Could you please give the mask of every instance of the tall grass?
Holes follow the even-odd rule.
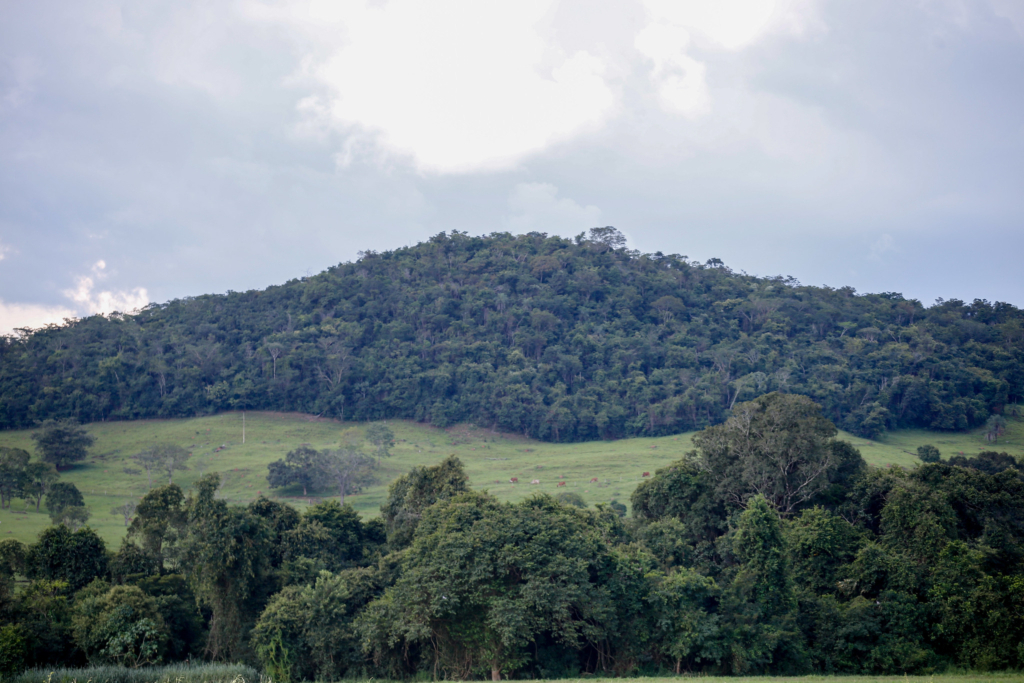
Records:
[[[252,667],[241,664],[214,664],[207,663],[195,665],[178,664],[140,668],[135,669],[113,666],[98,666],[74,669],[64,668],[44,668],[30,670],[10,679],[11,683],[272,683],[271,679],[261,674]]]

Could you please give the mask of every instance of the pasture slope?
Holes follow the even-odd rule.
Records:
[[[266,466],[303,442],[318,448],[337,447],[346,429],[362,430],[367,423],[346,423],[294,413],[248,412],[245,417],[246,439],[242,444],[242,413],[230,412],[212,416],[184,419],[91,423],[86,428],[97,440],[87,460],[62,472],[62,480],[77,484],[93,514],[89,524],[114,548],[125,534],[124,521],[110,510],[130,499],[139,499],[148,489],[147,475],[125,472],[136,467],[129,456],[159,442],[176,443],[194,452],[187,471],[175,473],[174,481],[186,489],[202,474],[219,472],[223,480],[222,496],[233,503],[245,504],[261,493],[301,508],[333,493],[325,490],[304,498],[301,489],[267,490]],[[590,505],[616,499],[626,504],[645,471],[652,472],[678,459],[692,448],[692,432],[672,436],[563,444],[549,443],[465,425],[442,430],[425,424],[406,421],[390,421],[397,443],[390,458],[383,461],[377,484],[346,500],[365,517],[375,516],[386,495],[388,483],[414,466],[432,464],[453,453],[462,458],[474,489],[487,490],[501,500],[517,501],[537,492],[557,493],[557,482],[566,481],[565,490],[581,494]],[[962,452],[970,456],[984,450],[998,450],[1024,456],[1024,420],[1012,419],[1006,434],[995,444],[986,444],[981,431],[954,434],[912,430],[890,433],[881,441],[870,441],[843,432],[840,436],[855,445],[871,465],[912,467],[917,464],[916,447],[931,442],[947,457]],[[19,500],[0,512],[0,538],[15,538],[29,543],[50,523],[47,514]],[[34,453],[31,430],[0,431],[0,445],[20,447]],[[154,473],[154,486],[166,481]],[[509,484],[510,477],[518,477],[520,484]]]

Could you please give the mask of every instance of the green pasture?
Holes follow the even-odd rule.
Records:
[[[76,483],[93,515],[88,523],[115,547],[126,532],[122,519],[109,511],[130,499],[139,499],[148,489],[147,475],[125,472],[138,467],[129,456],[159,442],[179,444],[194,453],[187,471],[175,473],[174,481],[185,488],[204,473],[219,472],[223,480],[222,497],[233,503],[245,504],[261,493],[300,508],[335,493],[325,490],[304,498],[301,489],[267,490],[266,466],[303,442],[319,448],[338,446],[346,430],[362,430],[366,423],[345,423],[294,413],[247,412],[245,416],[245,444],[242,440],[243,413],[234,412],[199,418],[92,423],[86,427],[97,440],[87,460],[62,472],[62,480]],[[411,421],[390,421],[397,441],[392,457],[383,461],[377,484],[347,499],[365,517],[375,516],[385,496],[388,483],[414,466],[432,464],[453,452],[464,462],[472,486],[504,500],[517,501],[537,492],[573,491],[591,504],[616,500],[626,503],[642,476],[678,459],[692,448],[691,433],[662,437],[564,444],[548,443],[465,425],[443,430]],[[916,446],[931,442],[947,457],[963,451],[968,456],[987,449],[1005,450],[1015,455],[1024,455],[1024,420],[1012,419],[1006,435],[995,444],[986,443],[981,432],[954,434],[910,430],[893,433],[878,442],[843,434],[873,466],[916,466]],[[50,522],[44,508],[39,511],[20,500],[0,512],[0,536],[31,542]],[[34,453],[30,430],[0,432],[0,445],[20,447]],[[154,486],[167,481],[154,473]]]

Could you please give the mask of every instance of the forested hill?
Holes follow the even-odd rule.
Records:
[[[135,315],[96,316],[3,339],[0,360],[0,427],[25,427],[47,417],[72,417],[81,421],[187,416],[229,409],[300,411],[348,419],[414,418],[442,426],[467,421],[550,440],[587,440],[690,430],[722,421],[733,404],[775,390],[810,395],[840,427],[868,437],[897,426],[955,430],[981,425],[1024,395],[1024,313],[1010,304],[951,300],[928,307],[895,293],[858,295],[851,288],[806,287],[789,278],[737,275],[716,259],[700,265],[683,256],[630,252],[617,230],[602,227],[572,240],[538,234],[474,237],[456,232],[393,252],[369,253],[317,275],[259,291],[200,296],[150,306]]]

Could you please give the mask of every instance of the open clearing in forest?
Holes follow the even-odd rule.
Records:
[[[249,412],[245,415],[246,439],[242,445],[242,413],[232,412],[212,416],[184,419],[91,423],[86,428],[97,440],[87,460],[62,472],[61,480],[77,484],[92,514],[89,524],[114,548],[125,534],[124,520],[109,511],[129,499],[137,500],[149,489],[146,474],[129,474],[125,469],[140,469],[129,457],[157,443],[177,443],[194,453],[187,471],[175,473],[174,481],[186,489],[200,475],[218,471],[224,483],[221,495],[233,503],[247,503],[261,493],[300,508],[336,493],[324,490],[305,498],[297,487],[270,491],[266,483],[267,464],[284,456],[286,452],[305,442],[316,448],[338,447],[344,429],[362,430],[367,423],[346,423],[293,413]],[[397,441],[392,457],[383,461],[377,484],[347,499],[364,517],[375,516],[386,495],[388,483],[414,466],[433,464],[449,454],[460,456],[474,489],[487,490],[501,500],[517,501],[540,491],[553,494],[563,490],[580,494],[589,503],[626,502],[646,471],[652,474],[692,450],[692,432],[672,436],[563,444],[553,444],[465,425],[443,430],[411,421],[388,421]],[[960,434],[907,430],[892,433],[877,442],[842,433],[873,466],[916,466],[916,447],[930,442],[946,457],[962,452],[969,456],[984,450],[1006,451],[1018,456],[1024,454],[1024,419],[1010,419],[1006,436],[988,445],[981,430]],[[0,512],[0,538],[15,538],[29,543],[50,523],[47,514],[19,500]],[[19,447],[35,453],[30,430],[0,431],[0,445]],[[154,472],[154,486],[167,481]],[[509,484],[510,477],[518,477],[519,484]]]

